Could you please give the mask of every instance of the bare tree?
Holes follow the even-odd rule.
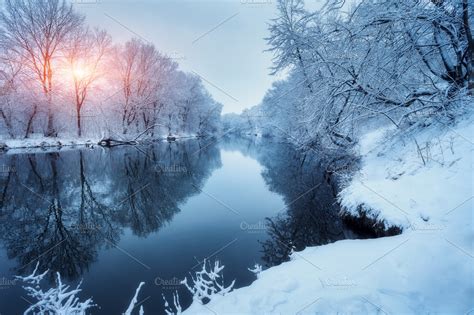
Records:
[[[152,137],[168,128],[168,132],[196,134],[201,131],[198,121],[203,114],[215,108],[215,103],[202,86],[193,76],[177,69],[177,63],[159,52],[153,44],[134,39],[109,51],[111,39],[104,31],[86,29],[83,22],[84,18],[74,11],[68,0],[4,0],[4,7],[0,12],[0,113],[1,131],[12,137],[18,136],[18,130],[26,129],[26,138],[36,129],[42,129],[45,136],[57,136],[59,129],[75,131],[80,138],[89,127],[109,135],[101,134],[104,138],[117,132],[127,134],[132,133]],[[100,112],[104,119],[84,127],[85,107],[98,112],[92,105],[100,98]],[[220,117],[214,114],[201,121],[200,125],[212,126],[215,131]],[[68,111],[75,121],[64,121],[59,118]],[[54,105],[60,100],[66,101],[64,109]],[[106,95],[104,99],[94,96]],[[220,108],[212,112],[220,113]]]
[[[161,55],[153,45],[144,43],[137,39],[132,39],[117,50],[117,58],[119,62],[118,76],[120,80],[122,116],[122,123],[123,133],[127,134],[132,126],[135,126],[136,132],[140,131],[141,127],[153,133],[152,128],[157,123],[158,117],[163,105],[159,98],[159,92],[164,86],[165,82],[171,80],[171,74],[176,68],[176,64],[166,57]]]
[[[147,79],[151,77],[153,71],[146,67],[148,60],[152,66],[153,61],[147,59],[144,55],[151,56],[144,52],[144,48],[146,45],[137,39],[133,39],[117,50],[117,58],[119,61],[118,75],[122,84],[120,85],[122,98],[122,122],[123,134],[127,134],[131,125],[134,123],[138,124],[139,109],[137,99],[138,94],[142,94],[147,90],[145,86]],[[147,91],[150,97],[149,91]]]
[[[305,80],[310,93],[314,93],[309,76],[307,63],[304,56],[307,46],[305,35],[308,23],[311,21],[312,15],[307,12],[304,8],[304,4],[302,0],[278,0],[277,5],[279,16],[273,20],[269,28],[270,36],[266,39],[270,46],[269,51],[274,53],[273,75],[289,66],[296,65],[300,70]]]
[[[14,138],[15,134],[13,127],[13,115],[12,111],[14,106],[13,106],[11,97],[15,94],[16,90],[16,81],[19,74],[21,70],[21,64],[12,63],[10,59],[5,53],[6,52],[0,50],[2,53],[2,57],[0,57],[0,117],[3,121],[10,137]]]
[[[29,68],[37,79],[46,98],[47,106],[47,119],[46,136],[56,136],[57,132],[54,122],[54,114],[52,97],[53,91],[54,60],[64,46],[68,36],[82,26],[84,18],[73,11],[72,5],[63,0],[5,0],[4,10],[0,11],[0,23],[3,29],[5,41],[14,52],[26,62],[25,66]]]
[[[111,45],[111,37],[107,32],[97,29],[91,32],[86,28],[75,33],[71,41],[70,46],[66,53],[66,57],[72,76],[74,88],[73,87],[74,96],[77,131],[78,136],[81,137],[83,133],[83,129],[81,119],[81,113],[87,97],[93,85],[103,74],[103,70],[104,62],[107,56],[108,51]]]

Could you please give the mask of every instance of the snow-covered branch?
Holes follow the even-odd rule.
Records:
[[[204,259],[202,266],[202,269],[190,277],[189,283],[186,277],[181,283],[192,293],[194,301],[198,301],[203,304],[207,303],[210,300],[216,295],[225,295],[231,291],[232,291],[235,281],[234,279],[227,287],[224,283],[223,271],[224,267],[219,261],[215,261],[213,266]]]
[[[48,272],[48,270],[41,274],[37,274],[38,270],[39,262],[38,262],[32,274],[24,277],[20,276],[15,277],[26,284],[22,287],[27,291],[28,296],[35,300],[35,301],[23,314],[31,314],[44,315],[48,314],[67,315],[85,315],[87,310],[88,310],[95,306],[91,297],[82,303],[77,296],[82,291],[80,288],[81,282],[72,290],[69,285],[63,284],[60,274],[56,272],[56,286],[45,291],[41,288],[40,283]]]

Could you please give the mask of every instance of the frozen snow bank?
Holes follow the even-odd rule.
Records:
[[[377,132],[362,140],[363,166],[340,195],[340,201],[346,210],[356,215],[359,205],[364,204],[372,216],[405,228],[402,235],[368,240],[346,240],[323,246],[308,248],[301,252],[293,253],[291,261],[261,272],[251,286],[238,289],[223,297],[218,296],[205,306],[195,303],[184,313],[195,314],[247,314],[384,313],[424,314],[428,313],[451,314],[465,314],[473,310],[474,282],[473,245],[474,237],[472,212],[473,208],[473,119],[468,119],[454,128],[433,126],[415,134],[403,143],[391,141]]]
[[[33,136],[31,138],[23,139],[6,139],[4,140],[0,138],[0,151],[5,150],[12,151],[9,153],[21,153],[26,152],[31,153],[56,151],[57,149],[66,148],[82,147],[84,146],[91,147],[96,145],[104,139],[100,138],[95,138],[93,139],[89,138],[53,137]],[[151,141],[160,141],[164,140],[173,141],[182,139],[184,140],[198,138],[198,136],[194,134],[189,134],[177,135],[173,134],[168,136],[164,135],[157,136],[152,139],[146,139],[142,142]]]
[[[33,138],[21,139],[13,139],[1,140],[0,138],[0,142],[7,147],[3,149],[14,150],[15,153],[19,151],[34,151],[37,149],[46,150],[50,150],[54,148],[68,147],[83,146],[91,146],[97,144],[100,139],[77,138],[67,138],[59,137],[61,138],[41,137],[31,137]]]
[[[390,225],[397,225],[402,227],[415,229],[426,226],[439,226],[444,224],[447,219],[445,215],[448,210],[464,202],[473,195],[472,190],[472,154],[473,148],[472,137],[474,130],[471,119],[463,122],[454,129],[443,127],[444,131],[439,130],[442,126],[433,126],[407,138],[394,141],[388,141],[387,137],[371,145],[363,159],[363,166],[359,173],[354,176],[349,186],[340,193],[341,206],[350,213],[357,215],[358,206],[362,205],[374,218],[379,217]],[[363,138],[361,142],[370,142]]]

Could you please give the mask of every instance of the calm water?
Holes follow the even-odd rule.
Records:
[[[331,187],[324,180],[322,168],[317,156],[300,154],[288,145],[258,140],[225,140],[214,141],[191,140],[172,143],[161,142],[148,146],[71,150],[53,153],[17,154],[0,154],[0,314],[20,314],[27,308],[29,299],[20,285],[12,280],[14,275],[31,273],[39,260],[40,270],[59,271],[66,281],[75,284],[82,279],[83,297],[92,296],[98,307],[91,314],[121,314],[126,308],[140,281],[147,282],[139,296],[147,314],[164,314],[162,292],[169,298],[174,290],[180,291],[183,308],[190,304],[192,298],[177,282],[198,269],[203,259],[220,260],[225,266],[224,272],[226,283],[236,278],[236,287],[249,285],[256,277],[246,269],[258,263],[268,267],[287,260],[291,247],[300,250],[309,245],[319,245],[354,236],[343,224],[338,216]],[[51,277],[44,282],[55,282]]]

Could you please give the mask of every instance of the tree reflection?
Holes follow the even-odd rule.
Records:
[[[253,138],[249,139],[231,139],[224,144],[229,148],[237,148],[243,152],[257,159],[264,167],[262,175],[270,190],[283,196],[287,208],[275,217],[266,219],[269,239],[262,242],[263,259],[267,266],[277,265],[288,260],[292,251],[300,251],[309,246],[323,245],[342,239],[354,237],[354,233],[345,226],[339,214],[339,207],[335,199],[333,188],[325,179],[326,161],[312,151],[306,152],[297,151],[291,144],[275,142],[267,139]]]
[[[14,273],[23,274],[30,272],[39,260],[41,270],[59,271],[66,279],[73,280],[80,276],[97,257],[99,249],[113,246],[117,243],[124,228],[130,228],[136,235],[145,236],[160,229],[179,211],[179,206],[197,191],[193,185],[200,187],[217,167],[221,166],[219,151],[213,145],[190,158],[190,154],[199,150],[199,144],[195,140],[176,143],[158,143],[145,147],[124,147],[105,150],[99,148],[67,151],[58,153],[43,153],[0,156],[0,163],[4,166],[0,178],[1,187],[0,214],[0,236],[9,258],[18,260]]]

